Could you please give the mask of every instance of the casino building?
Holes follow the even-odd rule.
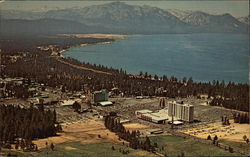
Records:
[[[181,101],[182,102],[175,101],[172,101],[168,102],[168,116],[170,117],[172,116],[176,118],[177,119],[189,122],[191,122],[195,119],[193,118],[194,116],[194,106],[189,104],[185,104]]]

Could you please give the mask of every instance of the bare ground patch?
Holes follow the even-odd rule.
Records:
[[[136,123],[130,123],[128,124],[123,124],[124,127],[128,130],[132,131],[137,130],[147,129],[150,127],[142,124]]]
[[[244,124],[234,123],[233,120],[230,120],[231,125],[222,125],[221,122],[212,123],[205,126],[201,126],[199,127],[186,130],[183,131],[183,132],[197,137],[206,139],[209,134],[212,138],[213,137],[216,135],[217,135],[219,139],[225,139],[230,141],[241,142],[246,142],[243,140],[243,136],[245,135],[249,138],[250,131],[250,127],[249,124]]]
[[[78,149],[70,146],[67,146],[63,149],[68,150],[76,150]]]
[[[70,142],[79,141],[82,143],[90,143],[109,142],[114,142],[118,143],[123,142],[118,139],[118,136],[106,129],[103,123],[104,122],[99,121],[90,120],[83,122],[83,121],[67,124],[62,125],[63,131],[62,133],[59,133],[59,136],[51,137],[43,139],[35,140],[34,143],[38,145],[38,148],[45,148],[46,146],[46,142],[48,143],[48,147],[51,143],[57,144],[66,142]]]

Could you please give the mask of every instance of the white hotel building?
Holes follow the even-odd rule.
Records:
[[[168,101],[168,116],[171,117],[173,116],[174,117],[177,119],[189,122],[191,122],[195,119],[193,119],[194,115],[194,106],[192,105],[187,104],[183,104],[183,102],[170,101],[169,103]]]

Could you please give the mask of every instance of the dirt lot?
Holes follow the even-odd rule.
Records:
[[[145,125],[137,123],[128,123],[130,124],[125,124],[123,125],[126,129],[127,130],[133,131],[136,130],[148,129],[149,127]]]
[[[59,143],[70,142],[79,141],[85,144],[88,143],[110,142],[114,142],[119,143],[123,141],[118,140],[118,137],[113,133],[106,129],[102,121],[99,121],[89,120],[87,121],[80,121],[73,123],[65,123],[62,125],[63,131],[62,133],[59,133],[59,136],[51,137],[44,139],[35,140],[34,143],[38,145],[38,148],[42,148],[46,147],[46,143],[47,141],[50,146],[50,143],[59,144]],[[101,135],[100,136],[100,137],[97,136]]]
[[[206,139],[209,134],[212,138],[216,135],[217,135],[219,139],[225,139],[230,141],[241,142],[246,142],[243,140],[243,136],[245,135],[249,138],[250,131],[250,127],[249,124],[244,124],[234,123],[233,120],[230,120],[231,125],[222,125],[221,122],[218,122],[205,125],[202,126],[202,125],[196,128],[188,129],[183,130],[183,132],[194,136]]]

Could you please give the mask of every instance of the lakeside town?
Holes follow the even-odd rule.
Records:
[[[71,1],[13,1],[1,0],[0,6],[0,157],[229,157],[250,156],[249,141],[250,136],[249,73],[249,2],[245,0],[205,1],[174,1],[162,0],[152,1],[148,0],[106,1],[97,0]]]
[[[60,45],[60,40],[53,44],[40,45],[45,42],[42,38],[36,40],[33,46],[19,44],[11,43],[5,40],[1,52],[1,72],[0,105],[2,109],[0,114],[1,126],[1,156],[21,156],[30,155],[35,156],[47,153],[52,154],[62,150],[67,151],[77,150],[79,146],[67,145],[67,142],[78,142],[89,144],[108,142],[110,147],[107,151],[123,154],[133,154],[139,156],[192,156],[182,145],[186,142],[201,145],[204,149],[208,148],[226,156],[236,156],[248,154],[249,139],[248,88],[248,84],[237,84],[231,83],[227,84],[217,81],[210,83],[195,83],[192,78],[179,80],[174,77],[170,78],[155,76],[145,73],[134,75],[128,74],[122,69],[118,70],[86,63],[82,63],[70,58],[62,57],[60,53],[63,49],[83,44],[93,44],[113,41],[113,37],[109,38],[86,38],[73,37],[64,39],[64,45]],[[31,123],[33,128],[26,133],[20,133],[19,137],[7,133],[14,129],[7,122],[16,127],[19,125],[6,119],[5,111],[9,111],[9,117],[13,116],[14,111],[19,112],[20,108],[30,113],[35,112],[51,115],[53,122],[48,120],[53,132],[49,132],[44,135],[38,130],[47,128],[36,128],[36,122],[35,114],[27,115],[24,119]],[[165,142],[177,140],[178,150],[174,151],[161,140],[166,138]],[[145,140],[144,144],[137,144],[140,139]],[[7,46],[9,43],[12,47]],[[23,128],[24,132],[28,131]]]

